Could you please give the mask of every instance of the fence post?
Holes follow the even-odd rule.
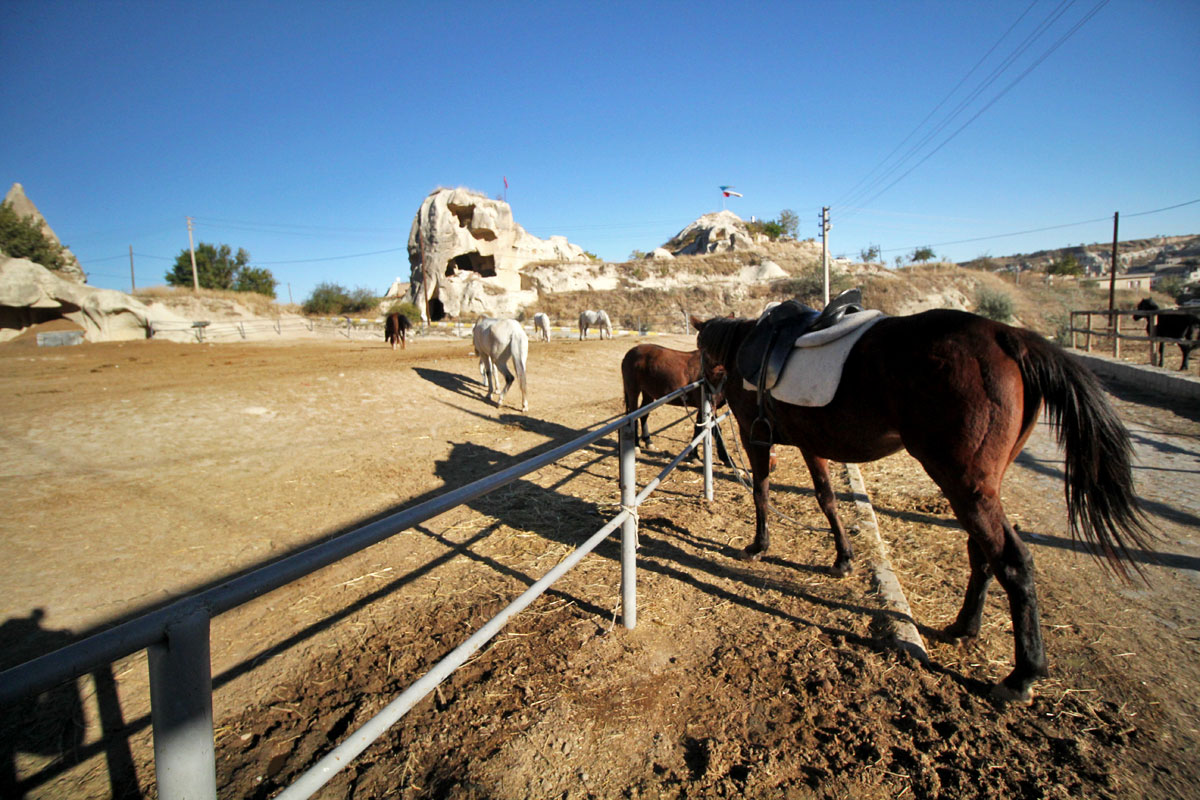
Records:
[[[713,426],[713,412],[711,399],[707,384],[702,382],[701,391],[701,417],[705,430],[703,442],[704,449],[703,460],[703,484],[705,500],[711,502],[714,498],[712,465],[713,467],[713,445],[714,441]]]
[[[636,626],[636,554],[638,525],[635,506],[636,498],[636,421],[632,421],[619,429],[619,477],[622,508],[630,512],[622,524],[621,558],[622,620],[625,628],[632,629]]]
[[[164,800],[199,798],[213,800],[217,798],[213,722],[210,641],[210,620],[206,610],[199,608],[167,626],[165,640],[148,648],[152,723],[158,796]]]
[[[1121,315],[1119,311],[1113,311],[1113,333],[1114,339],[1113,352],[1115,358],[1120,358],[1120,338],[1121,334],[1120,325]]]
[[[1093,321],[1091,312],[1087,312],[1086,317],[1087,332],[1085,338],[1085,352],[1091,353],[1092,330]]]

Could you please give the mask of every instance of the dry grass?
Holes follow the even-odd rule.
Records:
[[[136,290],[132,296],[146,304],[156,302],[169,306],[176,304],[189,304],[197,300],[203,303],[236,303],[257,316],[274,317],[284,313],[300,313],[300,307],[294,304],[281,304],[274,299],[258,293],[223,290],[201,289],[197,291],[182,287],[160,286],[152,286]]]

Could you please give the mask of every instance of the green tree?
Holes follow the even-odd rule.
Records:
[[[880,257],[880,249],[879,245],[871,245],[860,251],[860,260],[865,263],[872,263],[878,261]]]
[[[264,295],[273,299],[276,297],[276,287],[278,283],[269,270],[259,267],[244,267],[238,271],[233,287],[235,291],[244,292],[252,292]]]
[[[49,269],[58,270],[64,266],[62,252],[64,248],[46,237],[37,221],[30,215],[22,218],[10,204],[0,204],[0,249],[10,257],[28,259]]]
[[[322,315],[333,315],[364,312],[378,304],[378,298],[368,289],[361,287],[351,291],[336,283],[323,282],[315,287],[311,295],[301,306],[306,313]]]
[[[783,233],[797,239],[799,226],[799,218],[795,211],[790,209],[783,209],[780,213],[777,222],[782,229]]]
[[[935,258],[935,254],[932,248],[928,246],[924,246],[915,249],[912,255],[912,261],[918,263],[923,263]]]
[[[1078,276],[1083,274],[1083,269],[1073,255],[1068,253],[1060,260],[1049,264],[1046,268],[1047,274],[1056,275]]]
[[[250,256],[244,249],[240,248],[235,255],[229,245],[223,244],[218,246],[200,241],[195,248],[196,274],[200,288],[222,290],[233,290],[239,271],[247,267]],[[165,277],[168,284],[174,286],[191,287],[193,283],[192,263],[189,251],[185,249],[178,256],[172,269],[166,273]]]

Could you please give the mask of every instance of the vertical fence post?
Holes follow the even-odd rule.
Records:
[[[1120,358],[1121,317],[1120,311],[1113,311],[1113,339],[1114,337],[1113,350],[1114,358]]]
[[[703,461],[703,486],[705,499],[710,502],[714,499],[712,470],[713,462],[713,446],[714,442],[713,423],[713,411],[711,397],[706,383],[702,383],[701,390],[701,419],[705,429],[703,444],[704,448]]]
[[[621,558],[622,620],[626,629],[633,629],[636,625],[636,566],[637,522],[635,505],[636,497],[636,421],[632,421],[619,429],[619,476],[622,507],[632,513],[622,523]]]
[[[164,800],[192,799],[215,800],[217,796],[213,721],[209,615],[204,609],[197,609],[168,626],[165,641],[148,647],[148,656],[155,763],[158,796]]]
[[[1091,352],[1092,334],[1092,328],[1093,322],[1092,317],[1092,313],[1088,311],[1086,318],[1087,332],[1085,338],[1085,352]]]

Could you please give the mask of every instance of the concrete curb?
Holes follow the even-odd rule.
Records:
[[[1187,400],[1200,403],[1200,379],[1188,373],[1146,365],[1135,364],[1110,357],[1068,349],[1069,353],[1081,361],[1100,377],[1140,389],[1159,393],[1178,400]]]
[[[929,662],[929,657],[922,638],[916,627],[913,615],[901,585],[892,568],[885,544],[880,536],[877,519],[869,499],[862,476],[857,464],[845,464],[859,517],[859,528],[875,545],[874,572],[875,582],[888,610],[892,612],[889,617],[892,633],[898,647],[923,662]]]

